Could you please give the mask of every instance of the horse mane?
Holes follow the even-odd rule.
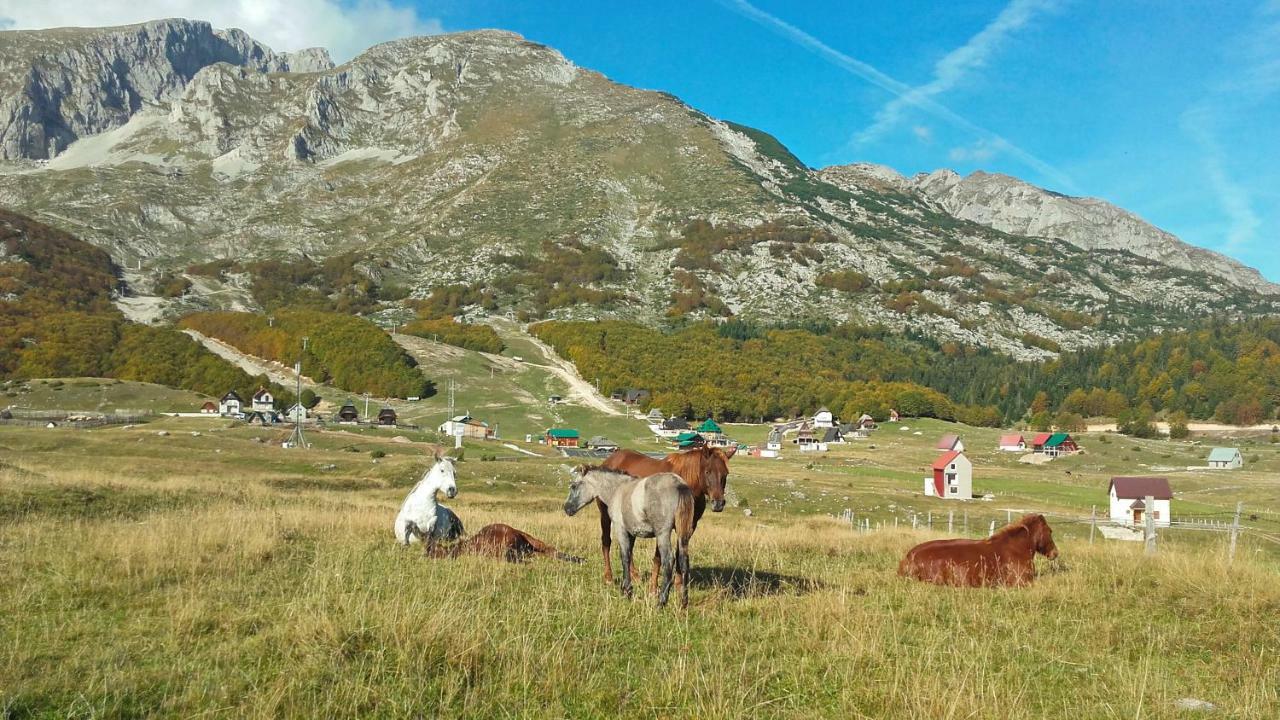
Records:
[[[1025,530],[1030,533],[1033,525],[1045,523],[1043,515],[1037,514],[1029,514],[997,530],[990,536],[989,540],[996,541],[1005,539]]]
[[[690,450],[669,454],[665,459],[675,473],[682,477],[695,476],[697,472],[692,472],[686,476],[686,472],[699,470],[716,455],[724,462],[723,454],[718,449],[703,447]]]

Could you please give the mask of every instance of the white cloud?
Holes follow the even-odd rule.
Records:
[[[1049,163],[940,104],[929,95],[913,94],[910,86],[895,79],[871,65],[837,50],[791,24],[754,6],[746,0],[720,0],[721,4],[788,39],[794,43],[822,57],[831,63],[901,98],[935,117],[982,138],[1068,191],[1077,192],[1077,187],[1070,177]]]
[[[92,3],[80,0],[0,0],[0,28],[25,29],[72,26],[109,26],[131,24],[157,19],[177,17],[209,21],[216,28],[239,28],[278,52],[318,46],[327,48],[336,62],[344,62],[373,44],[397,38],[443,32],[437,19],[420,17],[415,9],[389,0],[356,0],[350,3],[334,0],[101,0]]]
[[[921,125],[917,125],[912,128],[913,135],[920,141],[926,144],[930,144],[933,138],[932,131],[928,126]]]
[[[980,140],[967,147],[953,147],[947,155],[952,162],[971,162],[980,163],[988,161],[995,156],[1000,149],[998,145],[984,140]]]
[[[857,142],[864,143],[875,141],[900,120],[905,110],[918,105],[922,99],[937,97],[960,84],[966,76],[986,65],[991,56],[1012,33],[1028,24],[1037,14],[1055,9],[1056,0],[1012,0],[992,21],[963,45],[944,56],[935,65],[932,80],[894,98],[877,112],[873,122],[857,136]]]
[[[1221,143],[1221,126],[1230,124],[1231,118],[1248,114],[1280,90],[1280,0],[1274,0],[1259,8],[1256,21],[1245,36],[1231,40],[1237,62],[1231,74],[1199,100],[1187,108],[1180,117],[1181,128],[1199,145],[1202,163],[1209,185],[1228,223],[1221,248],[1228,252],[1236,252],[1256,242],[1263,222],[1254,208],[1254,199],[1249,189],[1235,180],[1228,169],[1231,154]]]

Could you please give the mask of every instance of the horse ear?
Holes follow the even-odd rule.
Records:
[[[434,459],[438,462],[443,460],[445,456],[443,450],[443,446],[436,446],[434,449]]]

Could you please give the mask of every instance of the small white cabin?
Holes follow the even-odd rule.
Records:
[[[225,417],[239,417],[242,413],[242,400],[234,390],[226,393],[219,401],[219,414]]]
[[[264,388],[260,388],[252,397],[251,408],[254,412],[266,413],[274,410],[274,396],[270,391]]]
[[[1172,494],[1167,478],[1163,477],[1113,477],[1109,487],[1110,519],[1115,522],[1138,527],[1145,525],[1146,515],[1149,511],[1156,526],[1169,526]],[[1149,495],[1153,497],[1153,507],[1147,509],[1145,499]]]
[[[999,450],[1003,452],[1024,452],[1026,449],[1026,442],[1023,434],[1014,433],[1010,434],[1005,434],[1001,436],[999,444]]]
[[[1208,466],[1212,469],[1237,469],[1242,467],[1244,463],[1242,455],[1238,448],[1230,448],[1221,447],[1212,449],[1208,457]]]
[[[948,499],[968,500],[972,498],[972,477],[973,469],[971,461],[960,451],[949,451],[932,464],[932,476],[925,479],[925,495]]]
[[[835,426],[835,419],[832,411],[825,407],[821,407],[815,414],[812,419],[812,425],[816,428],[829,428]]]

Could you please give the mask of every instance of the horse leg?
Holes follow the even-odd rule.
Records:
[[[668,600],[672,584],[673,564],[670,531],[659,532],[656,537],[657,553],[660,558],[662,578],[661,589],[658,595],[657,604],[659,608],[664,607]]]
[[[631,574],[634,544],[634,537],[622,530],[618,539],[622,574],[621,581],[621,590],[624,597],[630,599],[633,594],[633,586]]]
[[[649,593],[652,595],[657,593],[659,577],[663,569],[663,561],[661,553],[661,547],[659,543],[655,548],[652,566],[652,574],[649,585]]]
[[[403,547],[407,547],[411,544],[411,539],[415,534],[421,536],[421,532],[418,528],[417,524],[412,521],[406,521],[404,533]]]
[[[602,555],[604,569],[604,573],[603,577],[606,584],[612,584],[613,578],[611,563],[611,543],[612,539],[611,530],[611,521],[607,508],[604,503],[597,499],[596,502],[600,515]]]

